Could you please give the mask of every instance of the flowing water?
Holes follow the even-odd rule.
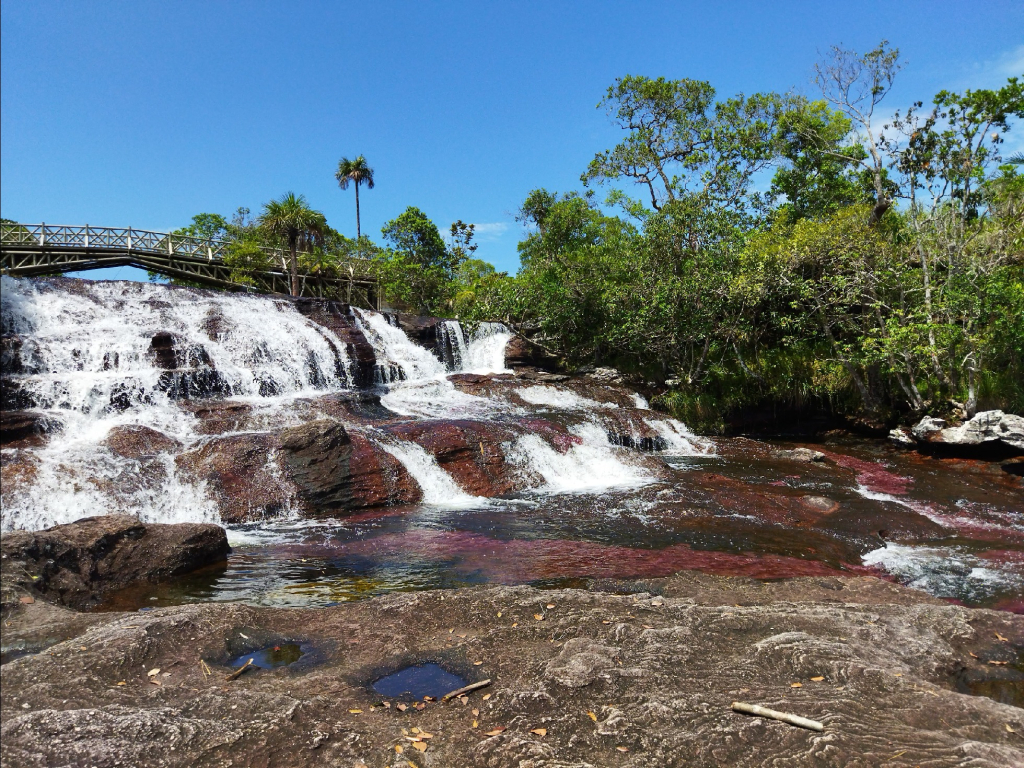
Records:
[[[588,379],[550,381],[505,369],[504,350],[511,333],[497,322],[466,329],[456,321],[440,322],[432,349],[411,341],[394,315],[355,310],[331,325],[289,300],[131,283],[2,279],[4,410],[32,413],[45,437],[3,447],[2,529],[37,529],[91,515],[125,512],[149,522],[207,521],[224,523],[234,549],[227,563],[170,583],[121,594],[108,607],[146,607],[199,600],[239,600],[266,605],[325,605],[389,592],[490,583],[573,584],[592,579],[657,578],[686,568],[761,578],[872,573],[973,605],[1019,608],[1024,587],[1024,508],[1019,461],[1000,464],[928,458],[872,442],[837,439],[822,446],[828,460],[807,465],[774,453],[781,446],[742,438],[711,441],[695,435],[679,422],[651,409],[642,395]],[[274,442],[263,442],[257,463],[280,500],[241,519],[227,514],[223,495],[191,460],[232,441],[258,440],[323,417],[343,420],[347,431],[397,467],[417,501],[318,514],[295,495]],[[329,409],[333,397],[354,394],[361,379],[386,411],[358,419]],[[373,351],[372,371],[362,380],[353,333]],[[148,441],[144,450],[123,448],[125,436]]]

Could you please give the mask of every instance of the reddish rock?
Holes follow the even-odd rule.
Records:
[[[356,325],[349,306],[338,302],[315,299],[304,298],[295,301],[295,308],[304,316],[318,325],[328,330],[345,345],[345,352],[350,364],[350,369],[346,370],[341,352],[330,338],[325,339],[334,352],[337,377],[353,387],[367,387],[373,385],[376,360],[373,348]]]
[[[535,367],[544,370],[556,370],[561,366],[558,358],[545,350],[539,345],[520,335],[514,335],[509,341],[505,349],[505,368]]]
[[[421,446],[435,458],[441,468],[453,476],[460,487],[470,494],[491,497],[522,489],[522,481],[514,466],[505,460],[502,444],[515,438],[518,433],[510,427],[492,422],[478,422],[470,420],[424,420],[384,426],[384,431],[400,439],[413,442]]]
[[[26,447],[32,445],[41,445],[45,440],[45,435],[60,428],[60,423],[39,412],[27,411],[0,411],[0,445],[7,447]]]
[[[197,401],[179,401],[178,407],[195,415],[199,422],[197,431],[202,434],[219,434],[247,429],[251,427],[252,406],[248,403],[229,400],[199,400]]]
[[[181,446],[180,442],[156,430],[140,425],[125,425],[112,428],[103,442],[114,453],[126,458],[138,459],[152,456],[159,453],[165,453],[179,450]]]

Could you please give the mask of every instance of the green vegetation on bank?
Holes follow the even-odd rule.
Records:
[[[474,257],[473,224],[453,223],[446,238],[421,210],[411,207],[383,227],[385,246],[345,238],[321,222],[301,236],[316,256],[298,256],[300,269],[336,270],[352,254],[367,256],[389,301],[418,312],[505,321],[575,365],[611,365],[668,387],[659,403],[702,430],[720,428],[727,413],[768,405],[820,410],[880,424],[927,413],[971,415],[980,408],[998,407],[1024,413],[1024,179],[1020,155],[1003,160],[999,153],[1014,120],[1024,117],[1024,86],[1014,77],[999,89],[938,93],[929,104],[889,113],[881,106],[902,66],[897,51],[885,43],[864,55],[836,48],[815,68],[821,99],[767,92],[720,99],[709,82],[626,76],[613,83],[600,105],[623,131],[621,143],[597,154],[581,176],[583,189],[560,194],[537,188],[524,199],[518,218],[525,228],[518,275],[499,273]],[[272,229],[267,211],[253,223],[243,211],[233,222],[198,216],[192,226],[198,235],[233,237],[240,278],[259,257],[247,242],[283,242],[287,228]],[[337,177],[360,183],[349,167]]]

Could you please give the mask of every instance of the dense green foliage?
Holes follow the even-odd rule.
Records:
[[[197,216],[189,230],[199,237],[230,237],[239,280],[262,263],[258,244],[293,245],[304,238],[305,270],[335,273],[352,254],[365,256],[391,306],[469,320],[503,320],[573,365],[611,365],[668,388],[658,402],[702,429],[716,429],[730,411],[766,405],[816,409],[880,424],[927,413],[972,415],[978,408],[1001,407],[1024,413],[1024,180],[1021,157],[1000,158],[1004,137],[1024,114],[1024,89],[1016,77],[1000,89],[938,93],[927,107],[921,103],[881,119],[880,107],[902,66],[897,52],[885,43],[863,55],[837,48],[815,68],[821,99],[763,93],[719,99],[709,82],[626,76],[612,84],[600,105],[622,131],[622,142],[597,154],[581,176],[583,191],[560,194],[537,188],[526,197],[517,215],[527,231],[519,245],[521,270],[512,277],[475,258],[474,225],[454,222],[445,238],[421,209],[410,207],[382,228],[385,247],[341,237],[319,218],[311,229],[270,226],[269,206],[256,227],[241,214],[231,223],[212,215]],[[362,157],[338,167],[338,183],[370,183]]]

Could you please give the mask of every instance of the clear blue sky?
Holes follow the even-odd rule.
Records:
[[[3,0],[0,55],[0,214],[26,222],[110,225],[163,229],[185,225],[196,212],[232,213],[239,205],[253,209],[289,190],[301,192],[344,234],[355,234],[354,193],[339,191],[332,174],[341,155],[365,154],[377,174],[377,188],[361,194],[363,230],[379,240],[380,226],[409,205],[419,206],[444,230],[455,218],[478,224],[481,256],[504,270],[517,270],[516,244],[521,234],[513,213],[531,188],[579,189],[579,176],[594,153],[617,142],[618,132],[595,106],[614,79],[625,74],[708,79],[722,96],[761,90],[814,90],[809,81],[813,62],[833,43],[867,51],[885,37],[900,48],[909,62],[892,97],[892,108],[930,97],[940,88],[993,87],[1024,70],[1024,4],[1018,0],[899,2],[475,2],[200,2]]]

